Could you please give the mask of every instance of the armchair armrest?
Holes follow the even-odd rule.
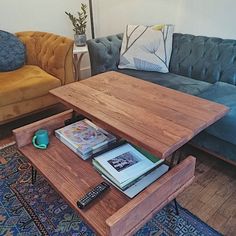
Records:
[[[26,32],[19,32],[15,35],[25,44],[26,50],[26,64],[32,65],[36,65],[50,74],[61,80],[61,83],[64,84],[74,81],[73,70],[73,57],[72,52],[73,44],[73,40],[67,38],[62,36],[55,35],[51,33],[41,32],[35,32],[30,31]]]
[[[116,34],[118,35],[114,35],[100,38],[92,39],[87,41],[88,49],[90,57],[91,69],[91,74],[94,75],[104,72],[112,70],[117,70],[118,62],[119,64],[120,51],[122,42],[123,34]]]

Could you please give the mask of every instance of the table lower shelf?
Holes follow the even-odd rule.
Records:
[[[172,200],[192,182],[194,177],[195,161],[195,157],[189,157],[176,166],[144,190],[134,198],[130,199],[121,192],[112,186],[108,191],[84,210],[80,210],[77,206],[76,201],[95,186],[104,180],[94,169],[90,161],[84,161],[56,138],[53,134],[54,130],[62,126],[64,121],[73,114],[71,110],[51,117],[15,130],[14,132],[19,149],[22,153],[32,164],[50,183],[54,188],[81,216],[99,235],[131,235],[140,227],[158,210]],[[47,128],[51,134],[49,147],[45,150],[41,150],[34,148],[30,141],[34,133],[39,128]]]

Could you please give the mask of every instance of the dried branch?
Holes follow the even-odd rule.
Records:
[[[139,38],[145,33],[148,28],[147,26],[144,31],[129,45],[128,44],[128,40],[127,42],[126,49],[122,54],[122,56],[128,51]],[[135,32],[138,27],[137,27],[131,32],[130,36],[128,36],[130,40],[131,35]]]

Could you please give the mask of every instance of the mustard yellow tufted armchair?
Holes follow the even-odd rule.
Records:
[[[0,124],[2,124],[27,114],[52,105],[57,103],[56,99],[47,92],[52,89],[74,81],[72,55],[73,41],[65,37],[43,32],[30,32],[20,32],[15,34],[24,44],[26,48],[26,64],[19,69],[8,72],[0,72]]]

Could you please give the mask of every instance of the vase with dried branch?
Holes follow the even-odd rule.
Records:
[[[70,19],[73,26],[73,31],[75,32],[74,37],[76,47],[77,46],[85,46],[86,44],[86,35],[87,17],[88,17],[87,10],[87,5],[82,3],[81,2],[81,7],[79,12],[76,13],[78,13],[78,17],[77,17],[72,14],[68,12],[65,12],[66,16],[67,14],[69,18]]]

